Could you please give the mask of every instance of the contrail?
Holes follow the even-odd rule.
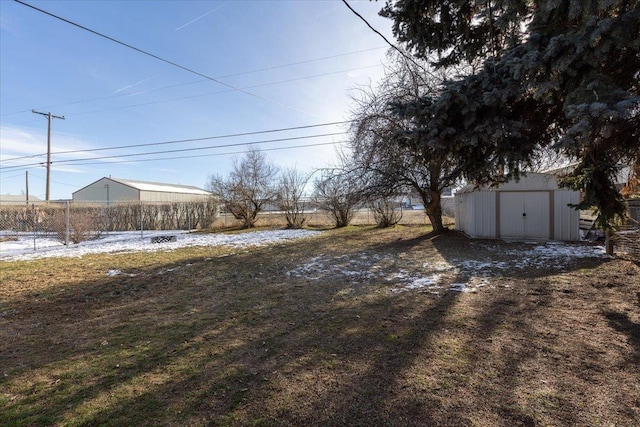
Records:
[[[216,11],[225,6],[225,5],[229,3],[227,2],[211,10],[196,18],[177,28],[173,31],[177,31],[182,29],[193,23],[210,14]]]
[[[123,91],[125,90],[141,84],[153,79],[157,77],[158,76],[152,76],[152,77],[145,79],[139,81],[121,88],[117,89],[114,93],[118,93]]]

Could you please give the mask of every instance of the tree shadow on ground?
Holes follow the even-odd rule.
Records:
[[[640,361],[640,323],[632,321],[629,317],[628,313],[608,310],[603,312],[603,316],[607,319],[611,328],[625,335],[632,346],[634,347],[635,351],[633,358],[636,362]],[[640,300],[640,293],[637,294]]]
[[[180,423],[243,424],[265,418],[295,425],[365,425],[369,419],[389,422],[404,411],[408,413],[408,425],[420,425],[430,418],[425,406],[409,400],[396,401],[393,408],[383,408],[396,377],[416,356],[412,349],[423,346],[433,332],[441,329],[441,319],[455,302],[455,295],[439,300],[436,305],[416,312],[411,307],[397,306],[386,297],[369,302],[335,298],[345,283],[323,283],[302,288],[286,282],[278,264],[287,256],[265,249],[225,258],[225,266],[201,259],[190,259],[188,270],[183,263],[127,272],[133,276],[111,278],[88,283],[62,284],[69,292],[56,296],[13,304],[15,329],[7,332],[0,353],[7,362],[4,382],[16,398],[3,404],[4,419],[40,425],[68,422],[71,417],[83,425],[164,424],[168,418]],[[305,398],[301,401],[282,402],[280,396],[306,376],[299,393]],[[260,261],[269,277],[241,266]],[[264,405],[254,403],[249,411],[241,411],[248,401],[265,401]],[[374,325],[380,315],[387,316],[386,326]],[[27,378],[38,371],[42,377],[32,381]],[[34,353],[25,357],[25,349]]]
[[[438,297],[415,292],[389,292],[388,284],[377,278],[358,282],[348,275],[325,275],[316,280],[286,274],[297,265],[309,262],[319,253],[352,254],[362,250],[381,251],[399,258],[432,253],[426,245],[454,260],[466,252],[463,239],[445,242],[438,236],[395,239],[392,234],[374,241],[378,233],[356,238],[347,232],[306,242],[295,242],[217,258],[199,257],[165,265],[126,270],[119,276],[77,283],[63,283],[45,298],[13,301],[0,336],[0,357],[7,362],[0,384],[7,391],[0,403],[6,424],[52,425],[74,422],[81,425],[403,425],[535,425],[555,421],[541,413],[540,404],[564,425],[581,424],[575,396],[563,397],[561,383],[541,386],[561,363],[550,356],[571,357],[561,351],[569,331],[544,329],[555,306],[563,302],[564,288],[546,282],[542,275],[513,293],[466,294],[449,291]],[[526,396],[527,386],[537,395]]]
[[[600,255],[589,256],[582,254],[577,256],[559,251],[555,253],[554,248],[560,247],[572,249],[578,254],[584,250],[592,251],[594,245],[581,242],[539,242],[535,241],[525,242],[479,239],[473,239],[457,231],[450,231],[431,238],[434,246],[442,256],[454,265],[465,265],[465,261],[472,261],[482,272],[486,276],[500,277],[504,278],[513,277],[518,278],[527,277],[532,278],[545,277],[558,273],[562,273],[581,269],[587,267],[594,268],[611,259]]]

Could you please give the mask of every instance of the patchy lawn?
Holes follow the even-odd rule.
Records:
[[[190,247],[167,252],[86,255],[81,258],[46,259],[0,263],[0,425],[108,425],[401,426],[447,425],[456,426],[543,426],[640,425],[640,266],[628,260],[606,258],[597,247],[565,244],[547,245],[470,240],[454,232],[432,237],[424,227],[402,227],[389,230],[356,227],[319,233],[315,237],[258,247]]]

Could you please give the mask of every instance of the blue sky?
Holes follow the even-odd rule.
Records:
[[[388,45],[339,0],[297,1],[25,1],[29,4],[221,82],[221,84],[113,42],[11,0],[0,0],[0,194],[21,194],[25,192],[25,171],[29,170],[29,195],[45,198],[47,118],[30,112],[34,110],[66,117],[52,120],[51,200],[71,198],[71,193],[104,176],[191,185],[204,188],[211,174],[227,175],[234,157],[240,157],[250,143],[276,139],[300,138],[256,144],[276,165],[308,172],[336,164],[336,150],[347,138],[345,125],[331,125],[268,133],[175,143],[179,140],[196,139],[348,121],[353,103],[349,97],[359,87],[377,83],[382,76]],[[350,5],[391,41],[391,22],[377,15],[384,2],[349,1]],[[278,150],[279,148],[323,143],[314,147]],[[134,156],[138,154],[171,150],[175,152]],[[112,147],[155,144],[108,150]]]

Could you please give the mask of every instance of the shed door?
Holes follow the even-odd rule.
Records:
[[[548,192],[500,192],[500,237],[547,239],[550,237],[550,200]]]

